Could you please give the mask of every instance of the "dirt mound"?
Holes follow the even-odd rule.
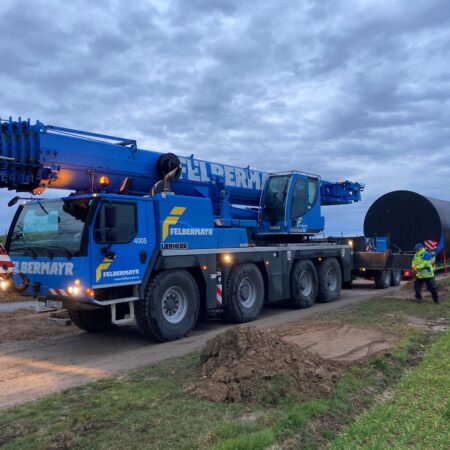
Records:
[[[341,371],[340,367],[337,363],[326,360],[316,354],[310,353],[293,344],[284,341],[279,337],[267,331],[247,326],[233,328],[210,340],[202,352],[202,379],[188,388],[188,392],[215,401],[260,401],[266,403],[275,403],[281,398],[292,395],[307,399],[322,397],[327,395],[334,385]]]
[[[0,291],[0,303],[8,303],[17,302],[28,301],[32,299],[33,298],[29,297],[22,296],[18,294],[10,292]]]
[[[64,327],[50,320],[50,313],[45,313],[37,314],[31,310],[19,310],[12,312],[0,312],[0,345],[10,342],[40,339],[63,335],[73,335],[80,334],[82,331],[74,327]]]

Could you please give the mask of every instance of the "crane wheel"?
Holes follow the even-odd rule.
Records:
[[[111,321],[111,316],[110,307],[103,309],[83,310],[69,309],[68,311],[71,322],[76,326],[81,329],[92,333],[106,331],[113,329],[115,326]]]
[[[319,265],[318,272],[319,287],[318,294],[318,302],[327,303],[335,301],[339,299],[342,286],[342,275],[340,265],[336,258],[327,258]]]
[[[261,272],[255,264],[242,264],[234,267],[231,272],[227,280],[224,300],[223,304],[224,310],[222,318],[226,321],[234,323],[245,323],[256,319],[262,309],[264,301],[264,282]]]
[[[180,269],[160,272],[153,277],[146,288],[144,299],[135,303],[135,314],[137,324],[142,334],[148,339],[160,342],[177,340],[187,335],[197,323],[200,307],[200,296],[196,282],[190,273],[185,270]]]
[[[398,269],[392,269],[391,276],[391,286],[399,286],[401,282],[402,276],[402,270]]]
[[[311,307],[316,301],[318,290],[318,278],[315,266],[310,260],[298,260],[295,265],[291,273],[291,292],[290,305],[296,309],[301,309]]]
[[[391,286],[391,270],[387,269],[385,270],[380,270],[376,272],[375,279],[375,285],[377,289],[385,289]]]

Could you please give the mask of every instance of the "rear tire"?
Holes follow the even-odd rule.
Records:
[[[377,272],[375,276],[375,285],[377,289],[385,289],[391,286],[391,271],[389,270],[381,270]]]
[[[76,326],[81,329],[92,333],[105,331],[113,329],[115,326],[111,321],[111,312],[109,306],[108,308],[99,310],[81,310],[69,309],[68,311],[71,322]]]
[[[393,269],[391,275],[391,286],[399,286],[401,282],[402,276],[402,270],[398,269]]]
[[[196,282],[190,273],[185,270],[172,270],[159,273],[151,279],[146,289],[144,299],[135,303],[135,312],[137,325],[144,337],[160,342],[173,341],[186,336],[196,324],[199,315],[200,305],[200,297]]]
[[[342,275],[340,265],[336,258],[327,258],[320,264],[318,272],[319,287],[318,294],[318,302],[327,303],[335,301],[339,299],[342,286]]]
[[[234,267],[231,272],[227,280],[224,302],[224,307],[223,320],[234,323],[243,323],[255,320],[259,314],[263,306],[264,300],[264,282],[260,271],[255,264],[242,264]]]
[[[296,309],[301,309],[311,307],[316,301],[318,289],[318,279],[316,270],[314,264],[309,260],[298,260],[296,263],[291,273],[291,291],[290,306]]]

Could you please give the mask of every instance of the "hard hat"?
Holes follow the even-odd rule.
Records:
[[[422,243],[417,243],[415,246],[415,250],[417,251],[425,247],[424,246]]]

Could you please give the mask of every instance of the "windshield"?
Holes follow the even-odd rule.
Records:
[[[11,236],[9,250],[10,254],[20,256],[24,255],[39,256],[74,256],[80,254],[83,231],[92,199],[59,199],[59,200],[31,202],[23,206],[19,216],[14,226]]]

